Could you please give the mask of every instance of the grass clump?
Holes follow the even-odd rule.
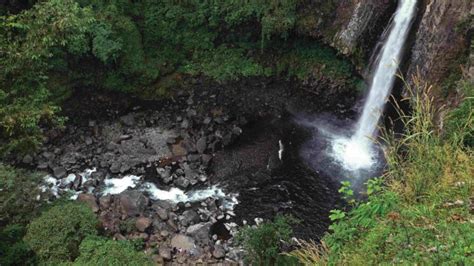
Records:
[[[237,241],[242,244],[247,253],[246,260],[253,265],[292,265],[295,261],[291,258],[281,254],[282,243],[289,241],[293,232],[290,224],[294,223],[297,221],[290,216],[277,215],[272,222],[267,222],[254,227],[247,226],[242,229],[237,236]]]
[[[32,221],[27,227],[27,231],[24,240],[38,256],[41,261],[52,264],[64,261],[73,261],[79,254],[79,246],[82,240],[88,236],[96,235],[98,222],[93,212],[86,205],[74,202],[57,205],[44,212],[37,218]]]
[[[428,86],[415,77],[413,89],[407,86],[412,109],[410,115],[400,111],[400,118],[405,126],[405,132],[400,135],[390,132],[384,133],[388,170],[382,178],[384,185],[369,193],[367,201],[354,203],[354,207],[343,215],[337,216],[330,228],[331,232],[325,236],[323,240],[326,246],[311,244],[305,245],[291,254],[307,265],[339,265],[416,264],[436,265],[441,264],[468,265],[474,261],[474,232],[472,202],[474,197],[473,178],[474,161],[472,147],[464,146],[461,138],[444,137],[433,123],[435,111]],[[460,130],[472,127],[472,119],[463,119],[465,124],[455,129]],[[466,117],[472,116],[472,110]]]

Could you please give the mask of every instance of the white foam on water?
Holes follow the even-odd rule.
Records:
[[[50,175],[47,175],[43,177],[44,186],[43,184],[42,186],[41,184],[40,189],[43,193],[49,190],[55,197],[59,197],[59,183],[57,179]]]
[[[106,188],[102,191],[102,195],[112,195],[119,194],[128,189],[129,188],[135,188],[138,184],[141,178],[140,176],[130,175],[128,175],[121,178],[113,178],[105,179],[104,182],[106,186]]]
[[[171,201],[176,203],[181,202],[198,202],[207,199],[207,198],[224,199],[224,208],[228,209],[232,209],[238,202],[236,194],[232,195],[226,195],[221,188],[216,187],[218,186],[213,186],[209,188],[191,191],[186,193],[182,190],[178,188],[172,188],[169,190],[163,190],[158,188],[155,184],[149,182],[145,182],[142,187],[142,191],[148,192],[153,200],[166,200]]]
[[[51,175],[47,175],[43,177],[43,183],[45,184],[39,186],[40,190],[44,193],[48,191],[57,198],[59,198],[59,192],[68,192],[73,195],[69,198],[75,200],[82,191],[75,191],[66,187],[70,184],[75,181],[76,175],[72,173],[65,177],[66,178],[58,179]],[[87,169],[78,174],[82,177],[82,184],[89,180],[92,173],[96,172],[96,168],[91,169]],[[91,193],[92,191],[88,192]]]
[[[100,195],[114,195],[119,194],[129,189],[137,189],[148,192],[152,200],[168,200],[176,203],[181,202],[196,202],[204,200],[208,198],[223,199],[223,207],[230,210],[238,203],[237,194],[226,195],[222,189],[214,186],[204,189],[190,191],[185,193],[184,191],[178,188],[171,188],[168,190],[159,189],[155,184],[148,182],[141,184],[142,176],[131,175],[127,175],[121,178],[108,178],[104,180],[105,188],[101,191]],[[73,194],[69,198],[74,201],[82,191],[76,191],[61,187],[66,187],[74,181],[76,177],[75,174],[69,174],[68,176],[62,179],[57,179],[50,175],[46,175],[43,179],[44,184],[40,186],[41,191],[44,192],[50,191],[55,197],[59,198],[59,192],[67,191]],[[83,172],[79,174],[82,178],[82,183],[83,183],[90,179],[90,175],[97,170],[95,169],[87,169]],[[90,186],[87,193],[92,194],[94,188]]]
[[[156,185],[152,183],[148,182],[147,182],[143,184],[143,186],[142,190],[147,192],[150,194],[150,198],[154,200],[167,200],[175,202],[186,202],[188,198],[182,190],[178,188],[171,188],[169,191],[165,190],[158,189]]]
[[[76,175],[74,174],[69,174],[68,176],[61,181],[64,186],[66,186],[73,182],[74,182],[74,181],[76,177]]]
[[[278,141],[279,145],[278,156],[281,162],[283,154],[284,150],[284,146],[281,140]]]
[[[333,156],[338,162],[342,164],[344,168],[350,171],[355,171],[359,169],[370,169],[377,161],[376,155],[371,146],[366,142],[360,142],[359,140],[351,138],[339,138],[333,141],[332,151]]]

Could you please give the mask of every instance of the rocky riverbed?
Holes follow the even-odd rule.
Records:
[[[302,221],[294,227],[297,238],[320,238],[329,226],[328,212],[340,203],[337,193],[337,184],[331,177],[313,170],[300,156],[301,146],[311,137],[311,132],[294,122],[294,114],[330,112],[341,118],[351,119],[355,113],[351,108],[356,98],[356,93],[349,93],[341,88],[334,88],[317,79],[304,83],[269,79],[247,80],[225,84],[210,83],[197,79],[189,82],[189,86],[167,99],[160,101],[143,101],[127,96],[102,94],[86,89],[78,90],[63,107],[65,116],[71,117],[64,130],[48,132],[46,144],[40,152],[17,159],[17,164],[49,172],[42,186],[44,193],[37,198],[41,200],[52,200],[57,197],[67,197],[85,202],[97,213],[106,234],[118,239],[141,239],[147,252],[158,262],[242,262],[243,254],[233,237],[240,226],[271,218],[278,213],[291,214]]]

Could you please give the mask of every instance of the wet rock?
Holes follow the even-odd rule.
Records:
[[[166,143],[171,145],[176,143],[176,138],[174,137],[169,137],[168,139],[167,137]]]
[[[174,156],[186,156],[188,152],[187,151],[179,142],[178,144],[171,145],[171,150]]]
[[[189,236],[193,237],[197,242],[205,244],[208,244],[210,240],[210,233],[211,223],[201,223],[193,225],[192,225],[187,228],[186,233]]]
[[[196,148],[198,152],[198,153],[203,154],[205,152],[206,148],[207,138],[205,137],[201,137],[196,143]]]
[[[185,176],[188,180],[195,179],[198,175],[198,173],[189,166],[191,165],[185,164],[183,166]]]
[[[79,194],[77,200],[77,201],[82,202],[89,206],[92,210],[93,212],[97,212],[99,211],[99,207],[97,204],[97,202],[95,196],[90,194]]]
[[[47,161],[51,161],[54,160],[55,156],[54,153],[50,152],[43,152],[42,155]]]
[[[200,221],[200,218],[197,212],[193,210],[185,210],[180,218],[181,222],[182,226],[186,226],[197,223]]]
[[[213,257],[217,259],[221,259],[225,257],[225,249],[220,245],[216,245],[214,248],[213,252],[212,253]]]
[[[232,139],[232,134],[230,133],[228,133],[224,135],[222,141],[224,145],[225,146],[229,145],[231,143]]]
[[[135,224],[136,228],[141,232],[145,232],[151,225],[152,224],[152,220],[150,218],[144,217],[140,217],[136,220]]]
[[[200,177],[197,179],[201,182],[203,182],[207,181],[207,176],[202,174],[198,176]]]
[[[96,171],[92,173],[91,174],[91,178],[100,182],[104,180],[105,178],[105,174],[104,172],[99,170],[100,171]]]
[[[122,173],[122,174],[127,172],[131,169],[132,165],[127,162],[129,161],[126,161],[122,163],[120,167],[120,173]]]
[[[187,160],[190,162],[196,162],[200,160],[201,156],[197,154],[191,154],[187,156]]]
[[[65,168],[63,167],[56,167],[53,169],[53,173],[56,178],[60,179],[66,176],[67,173]]]
[[[160,176],[163,181],[163,182],[168,183],[171,181],[172,181],[171,172],[172,171],[168,168],[163,168],[158,167],[156,170],[157,174]]]
[[[72,189],[76,190],[76,191],[80,190],[80,188],[82,184],[82,176],[78,174],[75,174],[75,176],[74,180],[72,184]]]
[[[112,174],[116,174],[120,173],[121,166],[119,162],[113,162],[109,169]]]
[[[99,205],[102,210],[105,210],[109,208],[111,204],[112,200],[112,196],[111,195],[107,195],[102,197],[99,199]]]
[[[208,166],[210,162],[212,159],[212,155],[204,154],[203,154],[201,158],[202,158],[202,163],[206,166]]]
[[[195,243],[193,239],[191,237],[181,234],[176,234],[171,240],[171,247],[183,251],[191,252],[195,247]]]
[[[168,231],[164,230],[160,232],[160,234],[163,238],[167,238],[170,234]]]
[[[174,182],[176,186],[177,186],[183,189],[186,189],[190,184],[189,180],[184,177],[180,177],[178,178],[177,178],[175,182]]]
[[[184,119],[181,123],[181,125],[180,125],[182,129],[187,129],[191,127],[190,123],[191,125],[191,123],[188,119]]]
[[[197,111],[193,109],[189,109],[187,112],[187,116],[191,118],[192,117],[197,115]]]
[[[187,98],[189,99],[185,102],[189,105],[193,105],[194,102],[192,98],[190,97],[191,98]]]
[[[125,135],[120,135],[120,136],[117,142],[121,142],[123,141],[132,139],[132,136],[127,134],[123,134]]]
[[[133,113],[129,113],[131,114],[128,114],[124,116],[120,117],[120,121],[125,125],[130,127],[134,126],[136,122],[135,123],[135,118]]]
[[[154,263],[154,265],[164,265],[164,263],[165,263],[163,258],[159,255],[154,254],[156,255],[151,256],[151,258]]]
[[[31,164],[33,161],[33,157],[30,155],[25,155],[22,160],[23,163],[26,164]]]
[[[131,191],[126,191],[120,194],[119,197],[119,204],[122,215],[126,217],[131,217],[136,216],[143,212],[149,201],[147,197],[144,196],[142,192],[133,190]]]
[[[40,162],[39,164],[38,162],[37,168],[41,170],[46,170],[48,167],[48,163],[44,162]]]
[[[158,216],[161,220],[166,221],[168,218],[168,212],[164,209],[160,207],[159,207],[155,209]]]
[[[168,261],[172,259],[171,250],[170,248],[166,247],[161,247],[159,250],[159,254],[164,260],[168,260]]]
[[[232,130],[232,132],[233,134],[238,136],[238,135],[242,134],[243,131],[240,127],[234,126]]]

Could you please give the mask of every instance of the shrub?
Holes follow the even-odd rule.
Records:
[[[237,236],[237,241],[242,244],[247,253],[246,258],[250,263],[258,265],[272,265],[284,263],[291,263],[291,262],[286,255],[280,255],[282,243],[289,241],[293,232],[290,224],[296,222],[296,220],[290,216],[283,216],[279,215],[271,222],[267,222],[255,227],[246,226],[242,229]]]
[[[88,236],[97,234],[97,227],[98,223],[94,213],[86,205],[74,202],[57,205],[42,213],[39,217],[35,219],[28,225],[25,240],[31,247],[42,261],[52,263],[63,261],[71,261],[79,255],[79,246],[82,240]]]
[[[125,241],[116,241],[98,237],[87,237],[81,244],[79,250],[81,255],[74,261],[73,265],[95,265],[99,266],[106,265],[124,265],[136,266],[147,265],[153,265],[149,258],[142,252],[137,251],[132,243]]]

